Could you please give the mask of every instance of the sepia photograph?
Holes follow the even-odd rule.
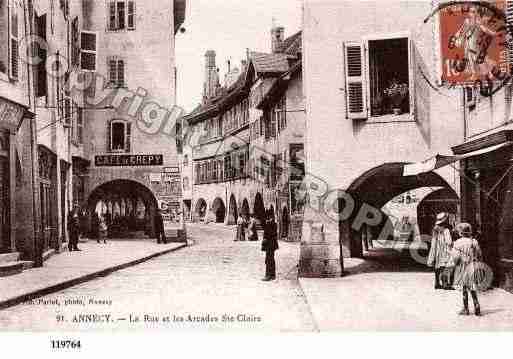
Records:
[[[0,0],[0,323],[0,333],[71,333],[71,337],[54,335],[48,345],[51,351],[79,350],[87,333],[277,333],[354,333],[513,332],[513,2],[504,0],[479,1],[235,0]]]

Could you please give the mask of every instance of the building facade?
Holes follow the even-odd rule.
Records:
[[[298,227],[297,223],[302,220],[302,206],[295,201],[294,184],[301,181],[304,168],[303,157],[305,123],[301,71],[301,32],[285,39],[283,27],[274,27],[271,32],[272,40],[271,53],[248,52],[247,58],[241,65],[241,70],[230,69],[224,85],[221,86],[215,60],[215,52],[209,50],[206,54],[206,72],[203,103],[191,113],[184,117],[190,138],[184,146],[184,166],[188,168],[188,176],[183,177],[184,187],[190,189],[183,194],[191,211],[191,220],[224,223],[230,225],[235,224],[239,214],[244,217],[254,214],[259,221],[263,222],[266,210],[272,210],[278,221],[282,238],[299,241],[299,231],[295,231],[294,237],[289,229]]]
[[[8,0],[0,3],[1,30],[0,87],[1,132],[0,137],[1,253],[7,254],[10,262],[20,259],[41,264],[42,259],[62,248],[62,244],[67,241],[67,215],[74,206],[79,206],[84,214],[81,229],[85,235],[90,234],[92,214],[96,212],[107,214],[110,219],[128,220],[132,216],[141,220],[132,229],[152,233],[152,218],[158,206],[167,208],[170,219],[178,219],[181,199],[179,167],[176,148],[176,119],[181,115],[175,106],[176,72],[174,57],[174,39],[185,18],[185,0],[178,0],[156,3],[131,1],[47,0],[21,2]]]
[[[388,235],[381,208],[395,196],[420,187],[440,188],[444,191],[441,197],[454,204],[455,199],[461,205],[454,207],[457,219],[471,222],[478,233],[483,233],[486,262],[493,268],[499,279],[510,261],[511,240],[506,240],[507,227],[499,231],[497,221],[509,221],[509,216],[495,216],[496,212],[486,212],[493,205],[496,211],[502,212],[507,180],[493,188],[507,168],[508,149],[499,146],[508,140],[507,124],[510,120],[510,86],[499,86],[507,71],[502,64],[507,54],[506,50],[499,51],[500,23],[504,24],[509,13],[504,2],[496,2],[487,7],[453,4],[453,9],[443,2],[393,2],[384,7],[372,2],[325,2],[305,1],[304,13],[303,48],[304,55],[303,76],[307,101],[307,124],[306,139],[307,175],[304,184],[309,193],[309,204],[306,209],[300,265],[302,276],[323,276],[342,275],[344,256],[362,256],[362,236],[369,226],[377,228],[374,238]],[[464,23],[474,20],[477,15],[491,28],[480,35],[482,59],[468,57],[470,43],[459,41]],[[504,156],[493,165],[489,156]],[[469,158],[460,162],[451,153]],[[487,93],[490,84],[498,88]],[[496,145],[500,147],[500,154],[494,151]],[[489,202],[491,194],[498,198]],[[478,157],[490,150],[490,155]]]

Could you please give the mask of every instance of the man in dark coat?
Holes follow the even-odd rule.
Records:
[[[158,209],[154,219],[155,234],[157,241],[158,244],[162,243],[166,244],[167,243],[164,230],[164,226],[163,222],[162,211]]]
[[[272,212],[268,210],[266,213],[266,221],[264,225],[264,231],[262,245],[261,249],[266,253],[265,261],[266,267],[266,272],[265,277],[261,280],[266,281],[276,280],[276,268],[274,255],[275,251],[279,248],[278,244],[277,235],[277,225],[274,218]]]
[[[67,222],[68,226],[69,238],[68,247],[69,251],[81,251],[78,247],[78,243],[80,230],[80,214],[78,206],[75,206],[73,210],[69,212]]]

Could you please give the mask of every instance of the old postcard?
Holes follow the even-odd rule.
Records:
[[[168,331],[218,332],[355,332],[513,331],[513,3],[505,0],[483,1],[197,0],[0,0],[0,332],[72,332],[72,339],[52,337],[51,346],[54,350],[80,348],[80,333]]]

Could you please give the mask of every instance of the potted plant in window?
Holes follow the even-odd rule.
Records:
[[[393,113],[396,115],[402,114],[402,104],[408,94],[408,85],[405,83],[400,83],[395,77],[391,82],[390,86],[385,89],[384,92],[385,95],[389,100],[392,106]]]

